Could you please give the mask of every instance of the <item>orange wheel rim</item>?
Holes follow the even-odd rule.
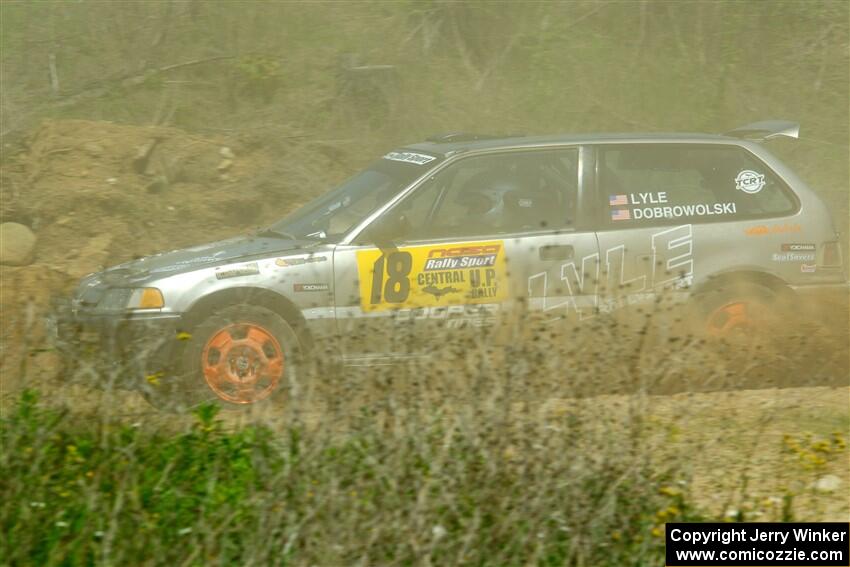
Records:
[[[219,330],[205,344],[202,354],[201,366],[206,382],[218,397],[228,402],[238,404],[252,404],[267,398],[277,387],[284,373],[284,356],[280,344],[271,332],[259,325],[252,323],[235,323]]]
[[[765,330],[765,315],[763,308],[751,302],[738,301],[726,304],[715,309],[710,315],[707,322],[707,329],[710,335],[718,337],[727,337],[733,335],[744,335]]]

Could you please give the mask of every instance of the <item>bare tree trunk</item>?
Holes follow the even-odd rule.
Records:
[[[48,68],[51,91],[54,97],[59,95],[60,86],[56,60],[56,51],[59,46],[56,33],[56,12],[59,6],[55,4],[51,6],[50,15],[50,26],[51,50],[48,55]]]
[[[54,52],[50,52],[48,56],[48,61],[50,80],[51,90],[54,96],[58,96],[60,88],[59,80],[56,63],[56,56]]]
[[[640,61],[647,35],[647,22],[648,18],[647,14],[648,8],[648,0],[641,0],[639,10],[639,31],[637,43],[634,53],[634,62],[636,63]]]

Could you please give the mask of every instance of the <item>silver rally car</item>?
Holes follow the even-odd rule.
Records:
[[[306,354],[359,366],[427,355],[430,334],[489,326],[504,312],[521,307],[555,318],[587,319],[669,294],[699,305],[701,332],[716,336],[756,331],[780,298],[805,313],[812,297],[848,300],[841,246],[827,207],[807,185],[759,142],[777,136],[797,137],[797,124],[772,121],[752,124],[726,134],[613,134],[499,138],[459,134],[447,135],[392,151],[338,187],[278,222],[251,235],[142,258],[87,276],[54,319],[59,345],[75,343],[80,335],[97,341],[112,354],[133,360],[132,370],[121,374],[122,386],[167,392],[165,398],[185,396],[244,406],[268,399],[292,380]]]

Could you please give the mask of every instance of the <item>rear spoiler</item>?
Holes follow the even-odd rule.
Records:
[[[787,137],[795,139],[799,138],[800,124],[788,121],[770,120],[748,124],[724,133],[725,136],[757,141],[763,141],[779,137]]]

